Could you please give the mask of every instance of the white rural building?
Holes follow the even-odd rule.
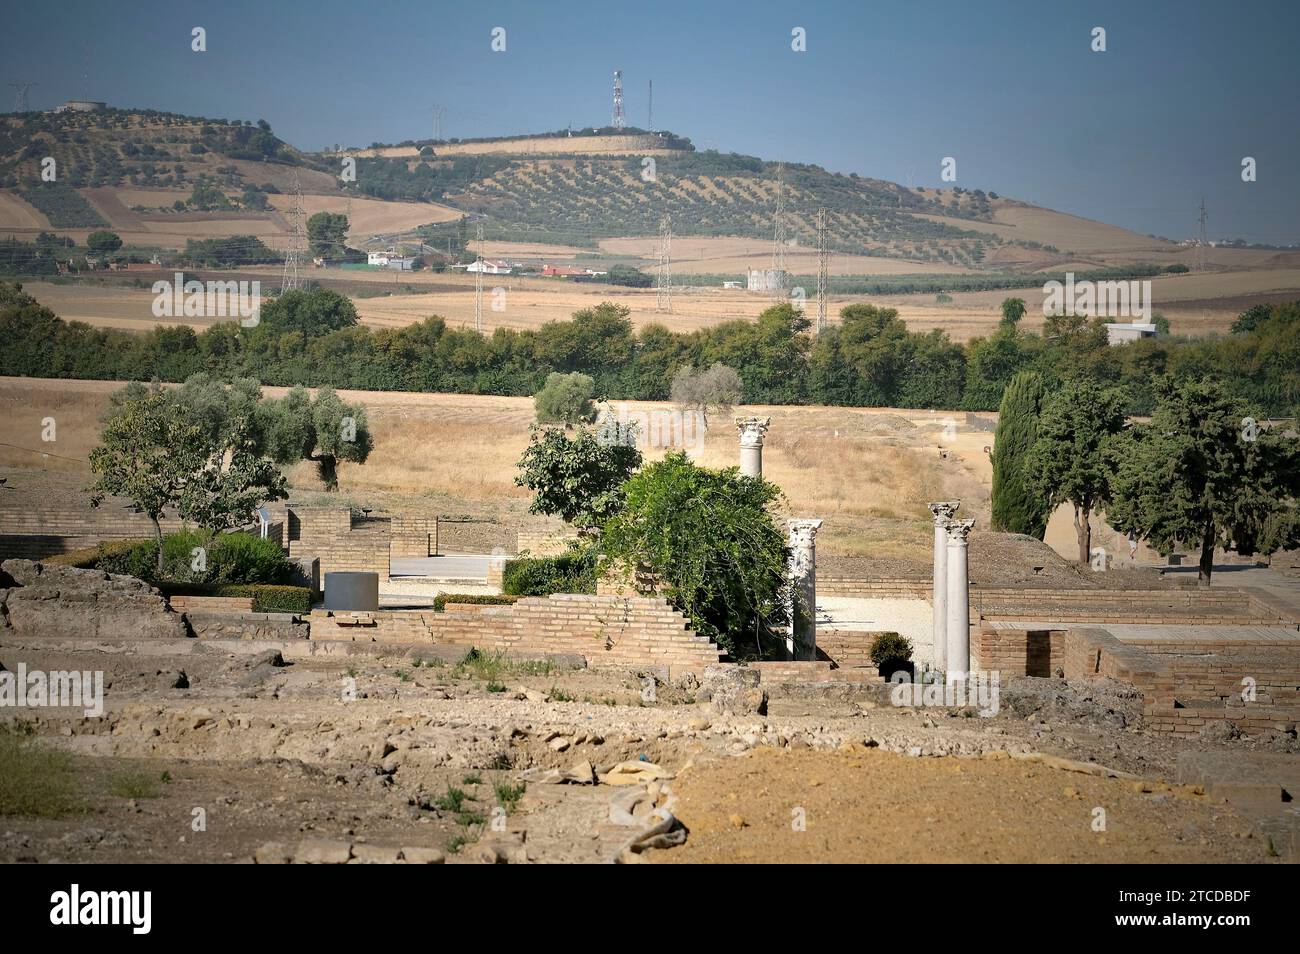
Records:
[[[405,256],[393,249],[388,249],[380,252],[372,251],[368,253],[368,265],[377,266],[402,270],[409,270],[413,268],[414,258]]]
[[[1113,322],[1106,325],[1108,345],[1114,345],[1136,340],[1146,337],[1154,337],[1158,332],[1157,326],[1153,323],[1139,322],[1125,323]]]
[[[506,262],[490,260],[484,259],[484,260],[473,262],[466,266],[466,272],[476,273],[481,272],[484,274],[503,275],[511,274],[513,267]]]

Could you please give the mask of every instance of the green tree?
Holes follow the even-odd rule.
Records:
[[[338,260],[344,258],[346,253],[346,241],[349,222],[347,214],[322,211],[311,216],[306,223],[311,255],[328,260]]]
[[[105,230],[97,230],[88,235],[86,241],[87,247],[96,253],[109,254],[115,252],[122,247],[123,242],[119,235],[111,231]]]
[[[166,508],[179,503],[189,481],[200,471],[207,459],[207,448],[200,428],[186,421],[164,392],[157,388],[124,402],[107,421],[102,432],[100,445],[91,451],[89,463],[96,479],[91,488],[90,506],[97,508],[108,495],[126,497],[150,518],[158,546],[158,571],[162,570],[162,536],[160,518]]]
[[[641,455],[631,442],[605,439],[586,427],[579,427],[571,439],[561,428],[531,428],[529,445],[519,462],[515,483],[534,492],[529,512],[557,516],[581,529],[591,529],[599,526],[617,512],[623,501],[620,488],[641,463]]]
[[[1042,377],[1034,372],[1020,372],[1010,382],[1003,394],[992,454],[992,529],[1043,538],[1051,509],[1046,498],[1036,495],[1029,487],[1026,466],[1026,456],[1035,439],[1044,389]]]
[[[319,388],[314,400],[305,388],[296,387],[279,400],[266,401],[260,406],[258,426],[268,455],[279,464],[290,464],[302,459],[317,463],[319,476],[328,492],[338,491],[338,464],[343,461],[364,464],[374,446],[364,407],[359,404],[346,404],[332,388]]]
[[[317,337],[339,330],[356,326],[358,321],[355,307],[348,297],[327,289],[318,288],[307,290],[290,290],[262,305],[258,329],[264,333],[287,333],[296,331],[308,338]]]
[[[634,577],[648,570],[671,603],[688,616],[697,632],[715,640],[735,656],[760,619],[774,625],[785,620],[784,602],[786,547],[772,509],[780,496],[778,488],[765,480],[742,478],[735,467],[717,472],[694,465],[685,454],[672,453],[630,478],[624,488],[626,505],[604,525],[602,544],[608,562]]]
[[[542,423],[559,423],[568,428],[581,423],[589,423],[596,417],[592,400],[595,390],[594,380],[589,376],[580,372],[563,373],[553,372],[547,376],[545,385],[534,397],[537,420]]]
[[[743,399],[743,384],[739,375],[734,369],[716,361],[710,368],[698,371],[689,365],[682,366],[674,375],[670,392],[672,401],[684,409],[697,411],[706,429],[708,425],[708,413],[712,410],[726,412]]]
[[[1089,562],[1091,550],[1091,513],[1109,502],[1113,462],[1108,451],[1125,425],[1122,394],[1118,390],[1102,388],[1090,381],[1073,381],[1046,395],[1042,401],[1035,438],[1024,459],[1024,476],[1027,492],[1046,506],[1048,516],[1057,506],[1068,502],[1073,506],[1079,563],[1084,566]]]
[[[1000,324],[1004,326],[1016,326],[1026,313],[1026,302],[1020,298],[1010,297],[1003,300],[1001,307],[1002,318]]]
[[[1215,547],[1234,548],[1240,553],[1271,552],[1296,545],[1296,498],[1300,490],[1300,456],[1295,438],[1251,424],[1255,418],[1219,384],[1211,380],[1179,381],[1166,376],[1157,383],[1157,405],[1149,423],[1133,426],[1115,446],[1111,504],[1106,516],[1118,530],[1137,532],[1164,555],[1184,544],[1199,549],[1198,582],[1205,587],[1211,583]]]

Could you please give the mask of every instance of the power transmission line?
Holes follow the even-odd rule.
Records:
[[[34,82],[22,81],[18,81],[8,84],[15,89],[15,104],[14,111],[17,113],[26,113],[29,109],[28,98],[27,94],[31,88],[38,84]]]
[[[784,163],[780,162],[777,169],[777,184],[772,261],[773,274],[769,289],[774,300],[779,300],[785,297],[785,260],[786,228],[784,208]]]
[[[282,276],[281,293],[300,288],[299,269],[302,246],[306,237],[303,222],[303,203],[300,180],[295,171],[293,203],[288,211],[292,219],[292,234],[289,244],[286,248],[284,268]]]
[[[660,247],[656,305],[656,311],[671,313],[672,309],[671,290],[672,292],[670,263],[672,230],[671,217],[666,215],[661,218],[660,227]]]
[[[818,334],[825,330],[827,319],[828,254],[826,215],[826,208],[818,208],[816,215],[818,250],[817,298],[818,313],[816,329]]]
[[[483,253],[484,233],[483,224],[480,220],[476,225],[477,265],[475,279],[475,327],[477,332],[481,334],[483,329],[482,316],[483,280],[484,258]]]

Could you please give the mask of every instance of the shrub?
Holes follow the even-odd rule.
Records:
[[[589,550],[553,557],[518,559],[506,561],[503,573],[502,589],[505,594],[516,596],[545,596],[555,593],[577,593],[594,594],[596,590],[596,561],[594,551]]]
[[[456,594],[444,593],[436,596],[433,603],[434,612],[444,612],[447,603],[460,604],[485,605],[511,605],[519,598],[515,596],[481,595],[477,594]]]
[[[124,541],[127,545],[101,544],[97,559],[88,565],[110,572],[134,576],[156,585],[162,582],[181,584],[277,584],[286,580],[291,569],[278,542],[245,533],[213,534],[206,531],[180,531],[163,537],[163,569],[160,577],[157,568],[157,543],[151,540]],[[205,550],[204,560],[196,570],[195,549]]]
[[[897,633],[887,632],[877,635],[870,648],[870,658],[882,673],[899,668],[911,661],[913,650],[911,641]]]
[[[110,573],[129,575],[156,585],[158,581],[157,562],[157,543],[152,540],[139,540],[131,542],[129,546],[111,548],[101,543],[101,549],[92,566]]]

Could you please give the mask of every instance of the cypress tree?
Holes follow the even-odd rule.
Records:
[[[1010,381],[1002,397],[992,457],[993,470],[992,487],[992,529],[1029,535],[1042,540],[1051,511],[1048,502],[1032,492],[1027,482],[1024,465],[1026,455],[1036,438],[1038,417],[1044,394],[1043,380],[1037,372],[1018,372]]]

